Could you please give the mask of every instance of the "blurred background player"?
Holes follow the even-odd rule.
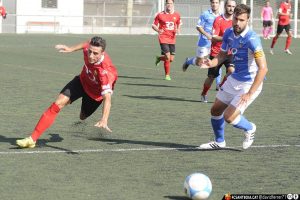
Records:
[[[0,5],[0,13],[3,19],[6,19],[7,13],[5,7],[2,5]],[[0,3],[1,3],[1,2],[0,1]]]
[[[263,25],[263,29],[262,34],[263,32],[263,38],[266,39],[271,39],[270,36],[273,30],[273,23],[274,19],[273,14],[273,10],[270,4],[269,0],[266,0],[265,5],[262,9],[261,14],[261,18]]]
[[[61,91],[56,100],[42,115],[30,137],[22,139],[16,141],[17,145],[22,148],[34,148],[36,144],[37,139],[42,135],[44,131],[52,125],[61,109],[82,97],[82,101],[80,115],[80,119],[84,120],[94,113],[103,102],[102,117],[95,125],[97,127],[103,128],[110,132],[112,132],[108,126],[108,121],[111,105],[111,98],[116,80],[117,80],[117,71],[112,62],[109,56],[105,51],[106,46],[106,42],[102,37],[95,36],[88,42],[83,43],[70,47],[63,45],[56,45],[56,48],[63,53],[68,53],[83,49],[84,65],[80,74],[80,75],[74,77]]]
[[[290,24],[290,19],[292,15],[291,12],[291,2],[290,0],[286,0],[283,2],[281,2],[280,7],[278,11],[278,19],[277,32],[275,36],[272,41],[270,52],[271,56],[272,55],[274,54],[273,49],[277,41],[277,40],[283,31],[284,30],[286,31],[287,35],[286,43],[285,46],[285,50],[284,50],[287,54],[292,55],[292,53],[289,49],[292,40],[292,36]]]
[[[156,56],[155,63],[157,67],[162,60],[164,63],[165,76],[165,80],[171,80],[170,73],[170,67],[175,57],[175,52],[176,34],[180,33],[180,29],[181,21],[180,14],[174,10],[174,0],[166,0],[165,4],[166,2],[165,10],[157,14],[152,25],[152,29],[156,31],[158,33],[158,37],[161,49],[161,56]]]
[[[217,56],[220,51],[223,35],[226,29],[232,27],[232,18],[234,10],[236,6],[236,4],[235,0],[226,0],[224,6],[224,14],[221,15],[216,18],[213,24],[213,30],[212,43],[211,48],[210,59],[212,59]],[[203,89],[201,94],[201,98],[203,102],[207,103],[207,94],[215,78],[219,76],[219,72],[223,64],[226,68],[226,72],[227,72],[223,79],[222,83],[219,83],[221,87],[226,80],[229,75],[234,71],[234,67],[231,63],[231,58],[229,55],[221,64],[216,67],[208,69],[208,76],[205,81],[203,85]]]
[[[233,27],[226,30],[223,36],[223,40],[220,53],[213,60],[207,59],[202,63],[201,68],[206,68],[218,66],[221,63],[228,57],[228,51],[233,55],[233,63],[235,67],[234,71],[228,78],[216,95],[216,99],[211,109],[211,123],[215,138],[214,141],[200,145],[199,149],[214,149],[226,147],[225,136],[224,138],[225,121],[234,127],[244,131],[245,137],[242,147],[246,149],[252,145],[256,128],[255,124],[247,120],[243,113],[251,103],[255,100],[262,90],[263,82],[265,76],[268,70],[266,61],[259,36],[254,31],[249,28],[249,19],[251,11],[250,7],[244,4],[240,4],[235,7],[232,23]]]
[[[182,70],[185,72],[189,66],[189,65],[200,66],[201,63],[203,59],[207,57],[210,53],[211,46],[212,32],[213,23],[216,17],[220,15],[219,10],[220,1],[218,0],[210,0],[210,4],[211,8],[208,10],[203,12],[200,16],[198,20],[196,28],[199,33],[199,37],[196,52],[196,56],[194,57],[186,58],[186,59],[182,66]],[[200,100],[204,101],[206,100],[202,99]]]

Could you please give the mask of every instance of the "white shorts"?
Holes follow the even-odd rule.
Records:
[[[200,58],[204,58],[204,57],[209,55],[210,53],[210,48],[208,47],[201,47],[197,46],[199,47],[196,49],[196,56]]]
[[[261,92],[262,90],[263,82],[251,97],[251,99],[246,103],[248,104],[239,105],[240,99],[242,95],[248,92],[252,85],[252,83],[250,82],[242,82],[235,79],[230,76],[229,76],[225,83],[224,84],[218,92],[216,96],[217,99],[228,105],[232,105],[238,109],[241,113],[242,115],[246,109],[257,97]]]

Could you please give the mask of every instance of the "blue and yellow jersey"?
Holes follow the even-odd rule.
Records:
[[[230,28],[226,30],[223,36],[223,40],[221,50],[227,52],[233,56],[233,63],[235,67],[235,71],[231,76],[235,79],[239,81],[246,82],[253,82],[258,70],[258,67],[255,61],[255,58],[263,57],[264,54],[259,36],[252,30],[250,30],[248,26],[240,35],[236,36],[234,33],[233,28]]]

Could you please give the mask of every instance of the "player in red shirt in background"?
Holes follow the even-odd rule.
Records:
[[[165,10],[157,14],[152,25],[152,29],[158,32],[158,37],[161,49],[161,52],[162,56],[156,56],[155,66],[159,66],[160,61],[164,61],[165,76],[165,80],[171,80],[170,73],[170,63],[174,60],[175,54],[175,50],[176,36],[180,31],[181,20],[180,15],[178,12],[174,11],[174,0],[166,0],[166,5]]]
[[[0,5],[0,13],[3,19],[6,19],[7,14],[6,10],[4,6]]]
[[[236,6],[236,1],[234,0],[226,0],[224,6],[224,14],[221,15],[216,18],[213,24],[213,32],[211,49],[210,58],[211,59],[215,58],[219,54],[221,47],[223,35],[226,29],[227,29],[232,27],[232,21],[234,10]],[[226,68],[226,72],[227,72],[223,79],[223,80],[220,85],[220,87],[223,85],[229,75],[234,71],[234,67],[232,63],[231,62],[230,56],[228,56],[228,58],[222,63],[216,67],[208,69],[208,76],[205,81],[203,87],[203,89],[201,95],[204,100],[203,102],[207,103],[207,94],[215,78],[219,76],[219,71],[223,64]]]
[[[278,38],[284,30],[286,31],[287,35],[286,43],[285,47],[285,51],[286,53],[291,55],[292,53],[289,49],[292,40],[292,36],[290,24],[290,17],[292,16],[291,11],[291,0],[286,0],[286,1],[281,3],[280,6],[278,13],[278,17],[279,19],[277,27],[277,32],[275,36],[272,41],[270,52],[270,54],[274,55],[273,49],[276,43]]]
[[[82,102],[81,106],[80,119],[84,120],[96,111],[96,110],[103,102],[102,117],[95,125],[97,127],[103,128],[110,132],[112,131],[108,126],[108,121],[111,105],[111,98],[117,78],[117,71],[109,56],[105,51],[106,46],[106,42],[102,37],[95,36],[88,42],[69,47],[65,45],[56,45],[56,49],[63,53],[68,53],[83,49],[84,65],[80,75],[76,76],[62,89],[55,102],[44,112],[36,126],[30,137],[22,139],[16,141],[17,145],[23,148],[34,148],[36,144],[37,139],[41,136],[44,131],[52,125],[59,111],[67,105],[72,103],[82,97]]]

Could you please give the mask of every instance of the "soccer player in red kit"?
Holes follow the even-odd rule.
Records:
[[[210,58],[211,59],[216,58],[219,53],[221,49],[221,47],[223,35],[226,29],[232,27],[232,19],[235,7],[236,7],[236,1],[234,0],[226,0],[224,6],[224,14],[223,14],[219,16],[214,20],[213,27],[213,32],[211,49]],[[208,70],[208,76],[205,81],[203,87],[203,89],[201,95],[203,102],[206,103],[208,102],[207,98],[207,94],[215,78],[219,76],[219,71],[223,64],[226,68],[226,72],[227,72],[223,79],[223,80],[220,85],[220,88],[226,80],[229,75],[234,71],[234,67],[232,63],[231,62],[230,56],[228,56],[228,58],[222,63],[216,67],[210,68]]]
[[[292,53],[289,49],[292,40],[292,36],[290,24],[291,10],[291,0],[286,0],[280,4],[280,7],[278,13],[278,19],[279,17],[277,28],[277,32],[275,36],[272,41],[270,52],[270,54],[274,55],[273,49],[276,43],[278,38],[284,30],[286,31],[287,35],[286,43],[285,47],[285,51],[286,53],[291,55]]]
[[[117,71],[109,56],[105,51],[106,46],[106,42],[102,37],[95,36],[88,42],[81,43],[77,45],[69,47],[65,45],[56,45],[56,49],[63,53],[68,53],[83,49],[84,65],[80,74],[80,75],[74,77],[61,91],[58,97],[42,115],[30,137],[22,139],[16,141],[17,145],[22,148],[34,148],[36,144],[37,139],[42,135],[44,131],[52,125],[56,117],[62,108],[80,98],[82,98],[80,117],[81,120],[84,120],[94,113],[103,102],[102,117],[95,125],[97,127],[103,128],[110,132],[112,131],[108,126],[108,121],[111,105],[111,98],[117,78]]]
[[[3,19],[6,19],[7,14],[6,10],[4,6],[0,6],[0,13]]]
[[[174,0],[166,0],[166,6],[164,11],[158,13],[156,16],[152,25],[153,30],[154,30],[158,33],[158,37],[161,49],[161,56],[156,56],[155,66],[156,65],[157,67],[160,62],[160,61],[164,61],[165,76],[165,80],[171,80],[170,73],[170,63],[174,60],[175,52],[176,34],[180,32],[180,28],[181,22],[180,14],[174,10]]]

